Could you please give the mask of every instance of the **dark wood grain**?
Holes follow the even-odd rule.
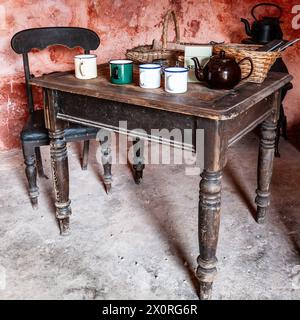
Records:
[[[198,83],[188,83],[188,92],[183,94],[172,94],[165,92],[163,88],[155,89],[143,89],[138,86],[137,78],[135,71],[134,83],[127,85],[114,85],[109,82],[109,73],[107,64],[99,66],[99,75],[96,79],[86,80],[75,79],[74,72],[55,73],[30,80],[30,84],[61,91],[83,95],[130,104],[138,107],[142,106],[162,110],[183,114],[216,119],[223,119],[234,118],[240,113],[246,111],[251,106],[264,99],[287,83],[291,81],[292,77],[290,75],[278,73],[270,73],[269,77],[261,84],[247,83],[241,85],[235,90],[226,91],[212,90]]]
[[[57,92],[50,90],[46,91],[47,98],[45,101],[45,112],[48,116],[45,118],[46,122],[45,125],[49,132],[51,164],[55,197],[56,216],[59,224],[61,235],[67,235],[69,232],[69,218],[72,212],[70,207],[71,202],[69,198],[69,175],[68,164],[67,147],[64,132],[66,126],[66,122],[60,120],[56,120],[55,116],[58,109],[57,100]]]
[[[226,123],[229,121],[214,121],[210,119],[205,121],[198,119],[198,127],[202,124],[204,131],[204,169],[201,175],[202,178],[200,184],[198,229],[199,245],[200,254],[197,260],[198,264],[197,272],[197,276],[200,282],[200,290],[199,295],[201,300],[207,300],[211,298],[213,281],[217,273],[216,267],[217,263],[216,253],[218,240],[220,219],[221,206],[222,173],[227,161],[228,137],[226,134]]]
[[[273,162],[275,151],[276,133],[277,127],[277,123],[279,116],[279,110],[281,102],[280,93],[278,90],[272,97],[271,102],[273,107],[270,116],[260,125],[260,140],[258,162],[257,174],[258,186],[256,191],[257,195],[255,201],[257,205],[257,222],[261,224],[264,223],[265,218],[268,208],[270,204],[270,194],[269,190],[270,186],[273,168]]]

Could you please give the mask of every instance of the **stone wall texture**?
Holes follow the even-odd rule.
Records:
[[[10,46],[10,39],[17,32],[23,29],[29,28],[51,26],[77,26],[89,28],[97,32],[101,39],[101,45],[96,52],[98,56],[98,63],[103,63],[112,58],[123,58],[127,49],[141,44],[151,43],[153,39],[161,39],[163,17],[168,9],[173,8],[177,13],[180,26],[181,40],[189,42],[221,41],[232,42],[237,42],[246,37],[240,18],[245,17],[252,21],[250,13],[252,6],[260,2],[253,0],[159,0],[36,0],[0,0],[0,150],[4,150],[19,147],[19,133],[28,115],[25,92],[22,62],[22,57],[13,52]],[[73,68],[73,56],[79,49],[70,50],[60,47],[56,47],[40,52],[36,50],[30,54],[31,71],[34,75],[61,70],[68,70]],[[300,46],[299,44],[284,52],[284,58],[294,79],[294,90],[289,93],[285,103],[290,130],[300,123],[300,92],[299,88],[300,82],[299,66],[300,62]],[[300,2],[292,0],[272,1],[282,6],[284,10],[283,23],[285,38],[290,39],[300,36],[300,31],[297,27],[300,22],[296,12],[298,2],[300,11]],[[35,91],[36,103],[37,107],[42,107],[40,91]],[[169,38],[174,38],[174,31],[170,30]]]

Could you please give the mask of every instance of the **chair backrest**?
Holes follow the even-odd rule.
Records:
[[[19,54],[23,55],[23,61],[27,96],[29,111],[34,112],[34,105],[32,91],[29,81],[31,77],[28,58],[28,53],[33,49],[37,49],[41,50],[54,45],[61,45],[70,48],[81,47],[87,55],[91,50],[96,50],[100,43],[100,37],[93,31],[88,29],[76,27],[45,27],[43,28],[35,28],[22,30],[14,35],[11,40],[11,46],[14,51]]]

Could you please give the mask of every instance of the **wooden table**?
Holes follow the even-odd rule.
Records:
[[[52,172],[54,181],[56,216],[59,220],[62,235],[68,231],[71,212],[69,196],[69,180],[67,150],[64,135],[64,129],[68,121],[111,130],[118,131],[119,121],[127,121],[128,131],[134,128],[141,128],[149,134],[140,138],[156,139],[150,135],[151,129],[174,128],[197,130],[204,129],[204,169],[201,175],[199,207],[199,244],[200,254],[197,260],[198,266],[196,274],[200,282],[200,299],[210,299],[213,282],[217,272],[217,262],[216,253],[219,229],[221,201],[221,188],[222,172],[226,164],[226,157],[228,148],[258,125],[261,125],[261,134],[259,148],[257,196],[255,200],[257,205],[257,223],[263,223],[270,200],[269,188],[272,172],[277,119],[279,115],[280,97],[280,89],[293,78],[288,74],[270,73],[267,79],[261,84],[246,83],[231,91],[213,91],[197,83],[188,85],[188,92],[184,94],[168,94],[163,89],[147,90],[140,88],[137,84],[136,73],[134,77],[134,84],[118,86],[109,83],[108,66],[100,66],[98,79],[81,81],[75,78],[72,72],[56,73],[32,79],[29,83],[44,88],[46,126],[49,130]],[[136,166],[136,170],[142,172],[143,166]],[[109,183],[109,167],[105,175]]]

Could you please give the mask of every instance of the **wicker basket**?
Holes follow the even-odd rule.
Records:
[[[252,74],[246,81],[248,82],[261,83],[265,80],[270,69],[277,59],[281,56],[280,52],[264,52],[254,51],[260,47],[260,45],[255,45],[233,44],[226,45],[214,45],[214,54],[219,54],[221,50],[225,50],[226,56],[235,58],[237,62],[241,60],[246,57],[248,57],[252,59],[254,67]],[[248,75],[251,69],[249,62],[244,62],[240,65],[242,72],[242,77]]]
[[[178,24],[176,15],[174,11],[168,11],[165,17],[163,27],[163,35],[162,33],[163,41],[161,49],[157,41],[154,40],[152,45],[139,46],[129,50],[127,50],[126,55],[127,58],[137,63],[152,63],[153,60],[158,59],[166,59],[169,65],[175,65],[176,62],[179,55],[182,55],[183,50],[176,49],[176,44],[180,45],[180,36]],[[175,26],[176,39],[176,43],[168,43],[167,39],[168,33],[168,29],[169,23],[171,18],[173,18]]]

